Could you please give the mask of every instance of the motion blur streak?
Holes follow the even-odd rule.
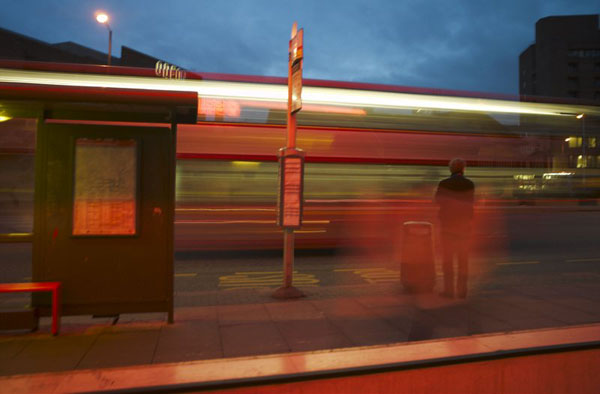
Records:
[[[298,147],[306,152],[304,187],[303,227],[298,233],[296,246],[300,248],[345,248],[393,259],[401,225],[405,221],[428,221],[437,224],[436,207],[430,202],[438,182],[448,175],[447,164],[451,158],[460,157],[467,161],[467,174],[476,184],[475,249],[502,247],[503,218],[507,211],[520,205],[534,205],[596,203],[600,196],[600,108],[569,103],[525,102],[476,97],[469,93],[454,97],[407,89],[325,81],[307,81],[303,94],[304,109],[298,113]],[[60,65],[49,71],[0,69],[0,82],[95,87],[164,90],[197,92],[199,105],[196,125],[177,125],[176,205],[176,249],[246,249],[281,248],[280,230],[277,226],[278,161],[277,151],[287,143],[285,133],[287,88],[281,81],[239,76],[214,76],[190,73],[186,80],[170,80],[148,76],[142,69],[98,68],[88,67],[91,72],[56,72]],[[8,169],[20,175],[22,167],[33,168],[33,143],[29,154],[19,146],[2,146]],[[22,118],[0,122],[0,130],[11,134],[28,127]],[[27,186],[16,185],[3,194],[9,202]],[[479,234],[496,233],[500,241],[492,243]],[[9,232],[24,232],[30,229],[11,228]]]
[[[0,82],[92,87],[121,88],[180,91],[197,91],[199,97],[228,98],[255,101],[264,101],[287,102],[287,87],[283,85],[253,84],[246,83],[196,80],[172,80],[153,78],[83,74],[69,74],[50,72],[39,72],[20,70],[0,69]],[[303,101],[307,104],[316,104],[365,107],[450,110],[558,116],[573,116],[583,112],[591,113],[574,106],[516,102],[488,99],[480,99],[418,95],[412,94],[388,92],[380,92],[305,86],[303,90]]]

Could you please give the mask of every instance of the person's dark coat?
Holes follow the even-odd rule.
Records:
[[[440,181],[435,197],[435,201],[440,207],[439,212],[439,216],[442,233],[466,236],[470,233],[473,216],[474,190],[474,183],[459,173],[455,173],[450,177]]]

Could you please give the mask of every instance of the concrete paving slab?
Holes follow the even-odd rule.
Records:
[[[512,319],[506,322],[512,328],[508,331],[532,330],[535,329],[543,329],[555,327],[561,327],[565,325],[563,323],[556,320],[544,317],[536,316],[532,316],[527,319]]]
[[[585,312],[590,314],[596,317],[596,318],[600,318],[600,310],[599,303],[583,297],[564,296],[553,301],[557,304],[570,308]]]
[[[76,315],[74,316],[65,316],[61,317],[60,335],[88,335],[99,334],[107,327],[111,326],[115,318],[109,317],[105,317],[97,318],[86,315]],[[52,320],[51,317],[42,317],[40,320],[40,328],[38,331],[39,334],[46,334],[51,332],[51,324]]]
[[[339,330],[346,337],[351,341],[353,346],[367,346],[396,343],[406,341],[407,337],[406,333],[398,329],[383,319],[374,319],[369,316],[362,318],[344,318],[330,319],[331,324]]]
[[[224,357],[235,357],[289,352],[290,348],[276,325],[271,322],[264,322],[260,323],[253,323],[229,325],[221,326],[220,329],[223,353]]]
[[[164,318],[147,321],[137,321],[121,322],[120,320],[115,324],[101,325],[97,325],[93,327],[88,328],[87,332],[98,332],[101,334],[120,333],[131,332],[158,331],[162,325],[167,324],[166,314]]]
[[[592,321],[596,318],[594,315],[578,309],[574,306],[565,306],[553,301],[508,295],[502,298],[502,302],[508,304],[518,306],[527,310],[533,314],[537,313],[555,320],[562,322],[566,325],[574,325]]]
[[[353,346],[352,341],[326,319],[315,319],[311,320],[300,320],[277,322],[277,326],[282,335],[292,351],[307,351],[311,350],[340,348]]]
[[[175,324],[167,325],[165,313],[123,315],[114,327],[110,318],[98,319],[82,316],[64,316],[61,335],[55,338],[49,335],[50,318],[43,318],[41,332],[21,334],[5,342],[0,335],[0,375],[65,370],[71,368],[104,367],[169,362],[181,362],[205,359],[331,349],[412,341],[425,341],[438,338],[559,326],[564,325],[561,315],[568,315],[571,321],[598,322],[600,300],[594,301],[597,286],[580,286],[574,289],[565,284],[550,286],[525,284],[505,289],[487,288],[474,292],[465,300],[448,300],[433,294],[418,296],[402,294],[396,284],[306,288],[307,298],[283,301],[270,298],[270,289],[216,291],[187,293],[197,304],[176,298]],[[59,348],[59,363],[53,363],[55,349],[49,344],[57,338],[64,338],[66,345]],[[583,297],[578,293],[590,290],[591,296]],[[24,359],[38,357],[38,361],[30,362]],[[8,371],[4,370],[5,365],[14,368]],[[556,314],[547,310],[555,308]]]
[[[501,301],[501,297],[484,297],[469,301],[470,308],[477,310],[479,313],[492,316],[498,319],[507,321],[516,320],[526,320],[531,317],[531,312],[520,306],[507,304]],[[559,323],[556,320],[555,323]]]
[[[218,296],[216,292],[196,291],[176,291],[174,295],[174,304],[175,308],[184,307],[206,306],[219,305],[219,301]]]
[[[440,327],[438,320],[433,316],[429,310],[417,308],[414,308],[413,313],[405,317],[408,323],[409,330],[407,336],[407,341],[420,341],[429,340],[435,337],[436,329]]]
[[[223,326],[227,325],[244,324],[262,322],[266,322],[271,320],[270,316],[267,311],[264,304],[243,304],[241,305],[221,305],[217,306],[217,312],[219,324]]]
[[[283,302],[267,303],[265,307],[273,321],[286,321],[303,320],[320,319],[324,317],[323,311],[315,307],[315,306],[311,301],[302,299],[294,299]]]
[[[216,294],[216,303],[219,305],[237,305],[273,302],[276,301],[269,296],[275,289],[270,290],[266,288],[260,289],[239,289],[223,290],[215,292]]]
[[[361,304],[357,299],[351,298],[342,298],[338,299],[314,300],[310,302],[318,309],[323,311],[329,322],[339,330],[356,346],[374,345],[378,344],[399,342],[406,340],[406,334]]]
[[[176,362],[190,360],[210,359],[223,357],[219,327],[216,319],[212,321],[199,320],[176,322],[171,325],[162,325],[157,345],[152,362],[155,363]]]
[[[369,309],[356,299],[354,298],[346,297],[344,298],[340,298],[320,300],[320,299],[311,300],[310,303],[316,308],[321,311],[330,319],[340,318],[343,319],[345,318],[364,317],[372,314]]]
[[[398,306],[383,306],[370,308],[370,311],[377,316],[385,321],[399,331],[407,335],[411,328],[414,314],[415,314],[415,307],[408,305],[400,305]]]
[[[119,332],[107,332],[99,335],[89,350],[81,360],[77,366],[78,369],[125,366],[131,365],[150,364],[152,362],[158,339],[160,328],[158,325],[154,330],[137,330],[129,329]]]
[[[521,294],[530,297],[553,300],[565,297],[574,297],[586,299],[596,302],[600,302],[600,279],[598,283],[586,284],[578,284],[576,285],[567,283],[559,285],[549,285],[523,286],[515,288],[513,294]],[[507,292],[504,294],[512,294]]]
[[[505,332],[513,330],[513,327],[507,322],[503,320],[498,319],[492,316],[486,315],[479,313],[476,309],[471,309],[469,316],[470,316],[469,323],[469,335],[491,333],[498,333]]]
[[[358,300],[361,304],[368,308],[379,307],[392,306],[413,305],[414,303],[412,295],[408,295],[400,293],[396,294],[370,295],[369,296],[361,297]]]
[[[9,360],[13,358],[18,354],[25,349],[32,339],[25,337],[18,337],[26,333],[14,331],[10,331],[4,334],[3,333],[4,338],[0,338],[0,363],[5,360]],[[13,334],[13,337],[9,336]]]
[[[12,358],[0,361],[0,369],[3,375],[21,374],[41,372],[65,371],[75,369],[96,341],[97,335],[62,335],[57,337],[49,336],[39,337],[32,340],[28,343],[26,347]]]
[[[174,322],[187,321],[207,321],[216,322],[218,318],[216,306],[204,306],[202,307],[183,307],[175,308],[174,315]]]
[[[471,314],[469,309],[464,303],[459,303],[437,308],[428,309],[424,311],[429,314],[435,322],[432,332],[432,338],[455,337],[464,336],[468,335],[471,330]]]

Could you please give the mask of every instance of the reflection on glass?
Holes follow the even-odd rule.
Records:
[[[36,132],[37,123],[36,119],[10,118],[0,123],[0,234],[31,233],[33,229],[33,207],[35,170],[34,166],[35,156]]]
[[[310,303],[317,311],[281,316],[290,327],[327,327],[325,332],[297,329],[291,342],[308,348],[353,346],[599,322],[598,282],[600,267],[597,243],[600,194],[599,108],[418,94],[306,87],[304,108],[298,115],[298,146],[306,151],[303,225],[296,236],[296,247],[336,251],[327,255],[298,255],[295,278],[299,286],[315,286],[315,294],[337,285],[330,299]],[[175,242],[177,251],[282,249],[282,230],[276,225],[277,171],[276,153],[285,144],[286,92],[284,85],[203,80],[166,82],[160,79],[97,76],[95,83],[110,87],[128,87],[197,90],[200,99],[198,125],[178,125]],[[134,141],[77,140],[73,232],[77,235],[135,234],[137,149]],[[475,214],[472,231],[468,297],[464,300],[444,299],[437,294],[442,282],[437,208],[431,202],[437,183],[448,175],[448,160],[459,156],[467,161],[466,175],[475,182]],[[281,258],[243,252],[238,258],[184,261],[186,271],[202,273],[213,279],[213,290],[246,291],[281,285]],[[433,237],[422,252],[433,252],[435,291],[424,294],[405,294],[401,261],[410,242],[403,242],[402,226],[410,220],[433,223]],[[32,189],[22,175],[34,167],[26,151],[14,151],[11,138],[25,135],[20,132],[0,135],[3,144],[2,213],[18,212]],[[79,85],[87,76],[73,73],[46,82]],[[206,291],[207,281],[185,281],[186,291]],[[2,228],[18,228],[13,216]],[[585,131],[576,115],[585,113]],[[318,336],[341,339],[332,344]],[[11,119],[0,126],[2,132],[8,129]],[[29,83],[45,83],[37,78]]]

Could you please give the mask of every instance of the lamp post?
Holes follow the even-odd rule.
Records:
[[[108,59],[107,63],[110,67],[111,63],[112,39],[112,31],[109,24],[108,23],[109,18],[107,14],[103,12],[97,12],[96,15],[96,19],[99,23],[104,24],[107,28],[109,33],[108,50]]]

